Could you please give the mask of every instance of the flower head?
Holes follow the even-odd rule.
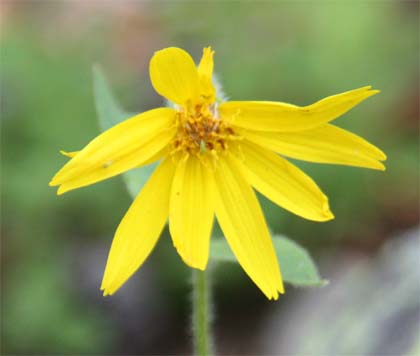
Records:
[[[285,209],[304,218],[315,221],[326,221],[333,218],[327,198],[313,180],[283,156],[314,162],[347,165],[383,170],[382,160],[387,159],[380,150],[363,139],[329,123],[378,91],[368,86],[331,96],[304,107],[279,102],[257,101],[237,101],[219,102],[213,81],[213,50],[205,48],[198,68],[188,53],[178,48],[167,48],[155,53],[150,62],[150,77],[155,90],[174,104],[174,108],[157,108],[132,117],[99,135],[78,152],[64,153],[72,159],[53,177],[50,185],[59,186],[58,194],[95,183],[137,167],[160,161],[159,165],[133,202],[117,229],[110,251],[101,287],[106,295],[113,294],[141,265],[153,249],[168,219],[170,232],[175,247],[185,263],[192,267],[204,270],[208,262],[210,238],[214,217],[216,217],[231,248],[244,270],[269,299],[278,299],[278,294],[284,292],[280,271],[267,226],[254,189]]]

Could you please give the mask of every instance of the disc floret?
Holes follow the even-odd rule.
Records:
[[[216,156],[228,149],[229,142],[238,138],[233,129],[228,123],[219,117],[216,103],[209,104],[205,102],[199,104],[182,107],[177,113],[176,118],[177,133],[173,141],[173,154],[180,152],[188,154],[199,155],[209,154]]]

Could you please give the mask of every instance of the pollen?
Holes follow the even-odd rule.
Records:
[[[184,107],[177,112],[176,117],[176,122],[177,132],[172,144],[172,154],[181,153],[193,154],[198,156],[210,154],[216,157],[228,149],[230,142],[239,138],[231,126],[225,121],[218,116],[217,104],[208,104],[204,102],[192,107],[188,106]]]

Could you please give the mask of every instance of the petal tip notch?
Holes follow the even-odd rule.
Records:
[[[334,219],[335,217],[331,210],[330,211],[329,201],[328,197],[324,195],[323,199],[322,210],[323,219],[319,221],[329,221]]]
[[[385,161],[387,160],[387,156],[382,150],[378,149],[379,150],[378,155],[379,153],[379,158],[377,158],[381,161]]]
[[[64,194],[64,193],[68,191],[63,185],[60,185],[57,191],[57,195],[60,196]]]
[[[382,162],[378,162],[377,170],[384,171],[386,171],[386,167]]]
[[[104,281],[103,281],[101,286],[100,289],[102,291],[103,297],[110,296],[114,294],[115,292],[115,290],[111,290],[108,285],[108,287],[107,287],[104,285]]]
[[[380,90],[373,89],[369,89],[371,90],[366,91],[366,98],[377,94],[381,92]]]
[[[104,297],[110,296],[113,295],[106,290],[101,290],[103,291],[102,295],[103,293],[103,297]]]
[[[282,282],[281,282],[279,286],[269,293],[264,293],[269,300],[272,301],[277,301],[281,295],[285,294],[284,286]]]

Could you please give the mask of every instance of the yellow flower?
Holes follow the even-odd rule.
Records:
[[[311,105],[302,107],[279,102],[259,101],[231,101],[219,103],[213,82],[213,50],[205,48],[198,68],[188,53],[178,48],[167,48],[155,53],[150,62],[150,77],[155,90],[174,104],[174,108],[158,108],[134,116],[104,132],[90,142],[79,152],[63,153],[72,158],[53,178],[49,185],[59,186],[58,194],[95,183],[132,169],[160,160],[159,165],[134,201],[118,227],[110,251],[101,288],[105,295],[113,294],[142,264],[154,247],[168,219],[170,232],[175,247],[186,264],[194,268],[205,270],[208,261],[210,236],[215,215],[230,246],[244,270],[269,299],[278,299],[278,294],[284,292],[279,266],[267,226],[254,189],[285,209],[304,218],[315,221],[333,220],[327,198],[313,180],[298,168],[286,160],[283,156],[314,162],[349,165],[384,170],[381,161],[386,159],[383,152],[363,139],[329,123],[367,98],[379,92],[368,86],[325,98]]]

